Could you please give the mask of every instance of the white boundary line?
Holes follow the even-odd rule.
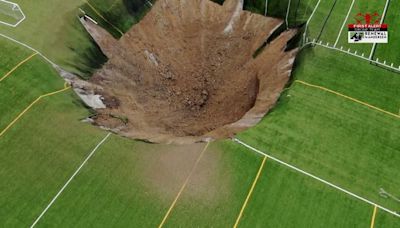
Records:
[[[265,7],[264,16],[267,16],[268,8],[268,0],[265,0]]]
[[[286,23],[286,28],[288,28],[289,23],[288,22],[288,18],[290,10],[291,0],[289,0],[288,3],[286,15],[285,21]]]
[[[315,45],[330,49],[334,50],[350,55],[354,56],[359,58],[376,64],[377,65],[388,68],[396,72],[396,73],[400,73],[400,67],[398,68],[396,68],[390,65],[385,64],[385,63],[386,62],[382,63],[376,60],[372,60],[366,57],[358,55],[358,54],[348,51],[327,45],[321,43],[317,43],[317,42],[312,41],[304,44],[302,47],[303,48],[308,45]]]
[[[312,12],[312,13],[308,19],[305,26],[305,30],[303,34],[303,40],[304,44],[306,42],[305,40],[308,27],[309,24],[311,20],[317,9],[318,8],[321,1],[322,0],[318,0],[318,1],[315,7]]]
[[[0,21],[0,23],[8,26],[16,28],[14,27],[16,27],[23,21],[27,18],[26,17],[22,10],[22,8],[16,3],[4,0],[0,0],[0,2],[3,2],[11,4],[15,6],[18,6],[19,10],[21,13],[23,17],[24,18],[22,18],[15,24],[11,24],[6,22]]]
[[[380,24],[382,24],[384,20],[388,7],[390,0],[387,0],[385,6],[382,17],[381,18]],[[376,48],[377,43],[373,43],[373,45],[371,49],[370,56],[369,54],[369,59],[371,60],[373,56],[375,48]]]
[[[61,194],[64,190],[78,173],[81,169],[93,155],[97,150],[106,140],[111,134],[112,133],[108,133],[96,146],[90,153],[78,168],[68,180],[55,196],[50,202],[47,206],[37,218],[34,222],[30,227],[33,228],[39,221],[47,211]]]
[[[0,36],[12,41],[21,45],[37,53],[42,57],[54,67],[57,67],[57,65],[41,53],[32,47],[17,40],[1,33],[0,32]]]
[[[349,191],[329,182],[325,180],[307,172],[294,166],[284,162],[259,150],[247,144],[236,138],[232,140],[253,151],[269,158],[277,162],[294,170],[312,178],[332,187],[347,194],[356,198],[369,204],[377,207],[395,216],[400,218],[400,214],[398,214],[395,212],[377,204],[369,200],[355,194]]]
[[[334,44],[334,46],[335,48],[337,44],[342,33],[344,27],[348,19],[349,15],[350,14],[352,9],[355,2],[355,0],[352,0],[352,2],[347,14],[345,19],[342,25],[336,40]]]

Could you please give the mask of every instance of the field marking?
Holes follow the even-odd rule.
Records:
[[[267,159],[267,156],[264,156],[264,157],[258,171],[256,176],[254,180],[246,198],[244,204],[243,204],[239,214],[233,227],[234,228],[236,228],[237,227],[239,223],[243,213],[251,196],[254,189],[257,183],[264,166]]]
[[[20,113],[16,118],[3,129],[0,133],[0,137],[4,135],[21,117],[33,106],[40,100],[45,97],[51,96],[56,94],[59,93],[63,92],[67,90],[72,87],[68,86],[65,82],[63,89],[59,90],[49,93],[42,95],[41,95],[37,98]]]
[[[265,7],[264,16],[267,16],[268,10],[268,0],[265,0]]]
[[[355,0],[352,0],[352,2],[347,14],[345,19],[342,25],[336,40],[334,44],[334,46],[335,48],[337,44],[342,33],[344,27],[348,19],[350,13],[352,9],[355,2]]]
[[[53,62],[48,58],[40,52],[34,48],[26,44],[15,39],[4,34],[0,33],[0,36],[14,42],[31,50],[37,53],[42,57],[54,67],[58,67],[57,64],[56,64]]]
[[[97,11],[99,10],[95,10],[97,9],[88,2],[90,1],[86,1],[86,2],[91,9],[101,18],[110,25],[122,35],[124,35],[124,34],[119,28],[114,25],[104,17],[100,14],[101,13]]]
[[[175,198],[170,206],[163,219],[158,227],[159,228],[163,227],[163,226],[165,223],[172,210],[177,202],[177,201],[184,190],[196,168],[204,153],[209,145],[209,143],[208,141],[205,147],[204,147],[194,164],[190,172],[184,182]]]
[[[370,228],[374,228],[376,215],[377,211],[377,207],[375,204],[374,208],[371,220]]]
[[[310,16],[307,21],[305,26],[305,30],[303,34],[303,41],[305,44],[307,30],[308,28],[308,26],[313,16],[318,8],[321,1],[322,0],[318,0],[318,1]]]
[[[361,56],[356,53],[352,53],[352,52],[341,49],[327,45],[321,43],[323,42],[319,41],[321,42],[315,42],[315,39],[314,41],[308,42],[307,42],[300,48],[302,49],[306,47],[307,45],[311,45],[318,46],[333,50],[337,51],[353,56],[367,61],[383,67],[386,68],[388,68],[392,70],[396,73],[400,73],[400,67],[398,68],[392,67],[394,66],[387,65],[384,63],[379,62],[375,60],[370,59],[361,55]]]
[[[286,25],[287,30],[288,28],[288,24],[289,26],[288,19],[288,18],[290,10],[291,0],[289,0],[288,3],[286,15],[285,19]]]
[[[78,168],[73,174],[59,191],[50,202],[42,212],[33,223],[30,227],[33,228],[39,221],[52,205],[61,194],[64,190],[78,173],[87,162],[93,155],[97,150],[107,139],[111,134],[112,133],[108,133],[96,146],[89,154],[86,158],[81,164]]]
[[[33,57],[39,53],[36,52],[34,53],[26,58],[26,59],[23,60],[14,67],[2,77],[0,78],[0,82],[2,81],[10,75],[19,67],[28,61]]]
[[[347,194],[351,196],[376,207],[399,218],[400,218],[400,214],[397,214],[396,212],[386,208],[369,200],[349,191],[334,184],[314,175],[292,165],[278,159],[259,150],[251,146],[236,138],[231,139],[237,143],[255,152],[264,156],[266,156],[270,159],[278,163],[296,171],[314,179],[323,183],[329,186]]]
[[[384,20],[388,7],[390,0],[386,0],[386,3],[384,8],[382,17],[381,18],[380,24],[382,24]],[[370,52],[369,59],[372,60],[373,55],[376,48],[377,43],[373,43],[373,45]]]
[[[375,110],[400,119],[400,115],[395,114],[382,109],[367,103],[351,97],[340,93],[335,91],[321,86],[315,85],[305,82],[301,80],[297,80],[293,81],[310,87],[316,88],[342,97],[348,99],[352,101],[368,107]]]

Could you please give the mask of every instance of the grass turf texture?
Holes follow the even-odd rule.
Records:
[[[386,15],[383,23],[387,23],[389,27],[388,26],[389,39],[388,44],[377,44],[376,50],[374,54],[374,59],[380,58],[379,59],[380,62],[386,60],[388,64],[394,63],[394,66],[397,67],[400,65],[400,56],[398,52],[398,45],[400,41],[400,33],[398,29],[400,26],[400,21],[398,18],[398,13],[400,10],[400,1],[391,1]]]
[[[333,94],[295,83],[288,92],[282,96],[278,106],[257,126],[239,135],[240,139],[261,150],[266,151],[279,158],[364,197],[379,203],[393,210],[398,210],[400,206],[399,202],[381,197],[378,193],[380,188],[394,194],[400,186],[398,175],[399,171],[400,154],[400,119],[376,111]],[[326,72],[325,76],[319,74],[321,82],[330,77],[329,72],[336,77],[342,73],[348,77],[344,84],[353,78],[353,85],[363,85],[364,78],[354,77],[352,73],[340,72],[341,64],[351,66],[357,64],[361,67],[363,63],[356,58],[336,58],[335,67],[325,58],[318,65],[320,72]],[[307,75],[313,75],[313,67],[301,68],[294,73],[296,79],[307,79]],[[324,52],[318,53],[318,49],[300,57],[313,61],[319,61],[317,56],[327,54]],[[364,94],[372,93],[367,86],[359,86],[359,94],[365,88]],[[389,107],[394,97],[390,100],[384,101],[380,106]],[[383,75],[376,79],[375,84],[387,71],[377,68]],[[387,88],[387,90],[380,90],[382,96],[391,90]],[[371,95],[367,101],[380,99]],[[368,74],[376,76],[372,70]],[[399,87],[393,84],[388,88]],[[338,84],[340,79],[335,78]],[[337,55],[334,51],[331,55]]]
[[[63,88],[63,82],[53,68],[46,63],[40,56],[36,55],[27,62],[19,67],[0,83],[0,108],[0,132],[23,111],[27,107],[37,98],[40,96]]]
[[[384,211],[378,209],[376,213],[375,223],[375,227],[392,228],[396,228],[400,227],[400,220],[399,218],[392,215],[384,212]]]
[[[14,44],[3,38],[0,38],[0,46],[2,51],[0,53],[0,79],[15,66],[26,58],[32,54],[32,51],[26,49],[26,48],[22,47],[19,45]]]
[[[342,24],[345,19],[352,2],[352,0],[344,0],[340,1],[337,1],[329,17],[322,33],[320,39],[324,43],[328,42],[332,45],[334,44],[340,31]],[[346,33],[347,31],[347,26],[346,24],[342,32],[342,33]]]
[[[0,177],[2,181],[0,204],[0,224],[4,227],[13,227],[30,226],[62,186],[77,168],[87,155],[103,137],[105,133],[78,121],[88,114],[80,105],[72,103],[74,95],[69,91],[45,98],[38,103],[27,113],[4,135],[0,139],[0,154],[2,158],[0,162]]]
[[[4,34],[29,45],[41,52],[53,61],[67,70],[84,76],[90,73],[95,68],[105,61],[104,57],[81,25],[77,18],[79,12],[78,8],[85,2],[80,0],[60,1],[55,2],[50,0],[38,1],[20,1],[16,1],[24,12],[27,18],[16,28],[0,25],[0,33]]]
[[[321,1],[318,7],[310,21],[307,28],[306,35],[311,40],[315,39],[317,40],[321,35],[324,29],[325,24],[329,18],[329,14],[333,9],[335,0],[327,0],[325,1]]]
[[[65,193],[43,219],[39,226],[60,225],[79,227],[84,227],[90,224],[96,226],[136,226],[147,227],[159,225],[194,163],[192,159],[186,162],[188,167],[179,171],[184,174],[168,185],[155,187],[151,185],[151,177],[144,178],[143,166],[149,166],[152,172],[163,172],[159,168],[162,164],[161,153],[187,153],[193,145],[181,146],[150,145],[113,136],[109,141],[105,143],[72,183]],[[207,150],[170,215],[166,220],[165,227],[172,226],[209,226],[220,227],[233,225],[242,203],[258,167],[258,156],[240,151],[240,147],[230,142],[212,144]],[[195,159],[204,146],[197,146]],[[213,185],[204,186],[208,182]],[[149,157],[154,161],[148,162]]]
[[[258,155],[244,151],[242,147],[230,141],[221,141],[223,142],[212,143],[204,155],[187,186],[165,224],[165,227],[229,227],[233,226],[252,183],[255,177],[262,160]],[[204,182],[208,182],[211,186],[205,186]]]
[[[159,224],[193,163],[194,159],[187,160],[187,168],[180,170],[183,174],[167,185],[160,187],[160,191],[165,191],[165,195],[160,194],[148,184],[148,180],[143,174],[145,169],[157,170],[158,166],[162,165],[162,161],[157,160],[162,153],[188,153],[189,146],[177,148],[177,146],[154,145],[137,142],[115,136],[111,136],[96,153],[53,206],[43,218],[37,227],[46,226],[62,226],[85,227],[89,225],[104,227],[117,226],[121,227],[126,226],[154,227]],[[203,148],[200,144],[195,147],[197,154]]]
[[[14,25],[20,21],[23,17],[23,16],[19,9],[18,8],[14,9],[12,8],[17,7],[12,4],[1,1],[0,2],[0,21],[3,22],[8,23],[12,25]]]
[[[238,227],[296,227],[300,228],[313,227],[321,227],[321,223],[325,227],[369,227],[369,223],[372,210],[372,206],[367,205],[326,185],[280,165],[273,161],[267,159],[264,169],[256,186],[252,197],[245,210],[241,221]]]
[[[297,59],[295,72],[294,75],[296,79],[300,79],[313,84],[322,86],[349,96],[396,114],[399,112],[400,104],[400,92],[398,88],[400,87],[400,78],[398,73],[391,72],[370,64],[366,61],[357,58],[337,51],[331,50],[321,47],[316,47],[312,49],[306,48]]]

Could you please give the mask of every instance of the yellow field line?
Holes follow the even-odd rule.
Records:
[[[261,164],[257,174],[254,180],[246,198],[244,204],[243,204],[239,214],[233,227],[236,228],[238,225],[245,209],[250,198],[258,180],[263,169],[265,163],[267,159],[267,158],[265,155]]]
[[[367,103],[354,98],[348,96],[335,91],[329,89],[321,86],[315,85],[299,80],[295,80],[295,82],[300,83],[307,86],[320,89],[334,94],[345,98],[357,103],[361,104],[375,110],[386,114],[400,119],[400,115],[395,114],[382,109]]]
[[[26,59],[23,60],[14,67],[2,77],[0,78],[0,82],[2,81],[10,75],[11,75],[11,73],[15,71],[15,70],[26,62],[30,60],[33,57],[39,53],[36,52],[34,53],[26,58]]]
[[[19,114],[19,115],[0,132],[0,137],[4,135],[6,131],[10,129],[27,111],[35,104],[41,99],[48,96],[54,95],[61,92],[68,90],[71,87],[66,85],[68,84],[64,84],[64,88],[60,90],[53,92],[45,94],[40,96],[35,100]]]
[[[91,9],[101,18],[105,21],[115,29],[122,35],[124,34],[119,28],[114,25],[104,17],[100,14],[101,13],[97,11],[95,7],[90,4],[89,1],[86,1],[86,2]]]
[[[370,228],[374,228],[375,220],[377,211],[377,207],[375,204],[374,208],[371,220]]]
[[[169,208],[162,221],[158,227],[161,228],[164,224],[175,205],[180,196],[188,183],[189,180],[197,166],[207,148],[209,144],[209,142],[208,142],[200,154],[190,172],[183,184],[174,200]]]

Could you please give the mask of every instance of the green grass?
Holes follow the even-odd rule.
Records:
[[[388,64],[394,63],[394,66],[397,67],[400,65],[400,56],[397,51],[398,45],[400,41],[400,33],[398,29],[400,26],[400,21],[398,18],[398,14],[400,10],[400,1],[391,1],[386,15],[383,23],[387,23],[389,27],[388,26],[389,39],[388,44],[378,44],[376,51],[374,54],[374,59],[379,58],[380,62],[386,60]]]
[[[31,225],[36,218],[77,168],[87,155],[95,146],[105,134],[97,129],[79,121],[88,114],[80,105],[72,102],[75,98],[71,91],[44,98],[38,103],[26,114],[4,135],[0,139],[0,157],[0,177],[2,181],[0,204],[0,224],[4,227],[26,227]]]
[[[232,227],[234,224],[256,174],[261,163],[261,159],[258,155],[244,151],[243,147],[228,141],[214,143],[210,146],[199,165],[197,169],[170,215],[164,227]],[[210,186],[204,185],[208,182]]]
[[[400,209],[400,204],[390,199],[385,199],[378,194],[379,189],[383,188],[394,195],[400,186],[397,176],[399,172],[400,152],[400,120],[383,113],[376,111],[333,94],[295,83],[287,93],[283,95],[277,107],[257,126],[240,134],[239,138],[252,145],[277,157],[364,197],[368,198],[394,210]],[[296,79],[305,79],[313,72],[301,69],[295,72]],[[321,81],[331,76],[327,75],[319,75]],[[369,94],[371,89],[366,89],[363,94]],[[339,70],[333,75],[336,76],[340,74]],[[381,89],[381,94],[384,95],[385,91]],[[364,81],[358,80],[359,85]],[[383,75],[387,71],[381,70]],[[335,62],[336,67],[341,65]],[[381,104],[383,106],[391,101]],[[312,56],[308,56],[311,62]],[[351,73],[346,77],[352,77]],[[310,55],[316,54],[311,51]],[[374,75],[373,70],[369,73]],[[360,87],[359,90],[367,87]],[[358,79],[353,79],[355,83]]]
[[[53,68],[49,65],[40,56],[36,55],[27,62],[19,67],[0,83],[0,108],[0,131],[1,131],[38,97],[47,93],[55,91],[63,88],[63,81]]]
[[[344,194],[322,183],[282,166],[271,160],[267,160],[265,166],[249,202],[238,227],[299,227],[297,228],[320,227],[323,223],[323,227],[369,227],[369,224],[373,206],[364,203],[350,196]]]
[[[25,59],[32,54],[32,51],[28,50],[20,45],[16,45],[9,41],[4,38],[0,38],[0,46],[2,50],[0,53],[0,78],[2,77],[21,61]]]
[[[322,33],[324,29],[325,21],[329,20],[328,19],[328,16],[330,12],[334,5],[334,0],[328,0],[324,1],[321,1],[318,7],[310,21],[310,22],[307,29],[307,38],[308,36],[311,40],[315,39],[318,39]]]
[[[84,1],[80,0],[61,1],[56,4],[52,1],[48,0],[40,1],[23,1],[19,0],[15,2],[18,3],[26,15],[26,19],[21,24],[15,28],[4,26],[0,26],[0,33],[4,34],[29,45],[41,52],[50,59],[67,70],[80,75],[86,76],[105,61],[99,49],[94,43],[80,23],[77,17],[79,13],[78,7],[84,4]]]
[[[185,169],[181,169],[182,175],[175,178],[171,178],[171,182],[156,189],[150,184],[153,177],[144,173],[160,171],[159,176],[171,174],[159,167],[163,165],[163,152],[169,155],[181,153],[184,158],[189,152],[190,146],[184,147],[147,144],[113,136],[101,146],[94,156],[81,171],[38,225],[43,227],[50,226],[85,227],[89,226],[102,227],[120,226],[154,227],[159,224],[182,184],[189,169],[193,165],[194,159],[187,160],[187,165]],[[203,146],[197,145],[194,152],[199,153]]]
[[[124,0],[90,0],[91,5],[97,9],[101,14],[115,26],[119,29],[125,32],[129,30],[133,24],[137,23],[146,13],[150,9],[150,5],[144,0],[132,0],[128,1]],[[94,15],[93,16],[98,18],[98,16]]]
[[[23,15],[19,12],[21,11],[13,11],[12,7],[14,5],[3,2],[0,2],[0,21],[3,22],[13,25],[17,24],[23,17]],[[3,24],[0,26],[4,26]]]
[[[89,224],[96,227],[125,226],[154,227],[159,225],[193,165],[195,156],[187,161],[186,168],[178,170],[185,175],[174,176],[176,171],[163,169],[163,153],[173,153],[178,156],[194,152],[198,155],[203,148],[202,144],[194,149],[190,149],[194,145],[180,146],[152,145],[128,140],[114,136],[103,145],[68,188],[39,224],[39,226],[62,226],[85,227]],[[252,180],[257,170],[259,162],[256,155],[242,152],[239,146],[229,142],[212,144],[204,155],[187,186],[167,220],[166,227],[171,226],[185,227],[190,226],[209,226],[220,227],[233,225]],[[166,185],[153,186],[149,184],[164,176],[173,182]],[[160,172],[155,176],[148,176],[144,170],[152,170],[149,172]]]
[[[294,75],[297,78],[313,84],[320,85],[370,104],[395,114],[399,113],[400,105],[400,78],[398,73],[391,72],[370,64],[368,62],[346,54],[321,47],[317,47],[312,49],[305,49],[298,58]]]
[[[355,18],[358,13],[372,13],[376,12],[382,15],[386,1],[381,1],[361,0],[356,0],[356,1],[351,12],[349,17],[345,25],[349,24],[356,23],[356,22]],[[338,43],[336,47],[340,47],[343,46],[346,51],[349,47],[353,52],[357,50],[359,54],[364,53],[366,57],[368,57],[370,53],[372,46],[372,44],[349,44],[348,42],[348,38],[347,27],[346,30],[342,33]]]
[[[292,0],[291,3],[288,20],[289,22],[289,27],[297,26],[306,23],[306,22],[311,15],[313,10],[317,4],[318,0]]]
[[[379,209],[378,209],[376,214],[375,223],[375,227],[391,228],[395,228],[400,227],[400,218],[394,216]]]
[[[342,1],[344,0],[340,1],[337,1],[331,14],[326,24],[320,39],[324,43],[328,42],[332,45],[334,44],[340,32],[342,25],[342,24],[345,19],[352,2],[352,0],[348,0]],[[346,33],[347,31],[347,26],[346,24],[342,32],[342,33]]]

